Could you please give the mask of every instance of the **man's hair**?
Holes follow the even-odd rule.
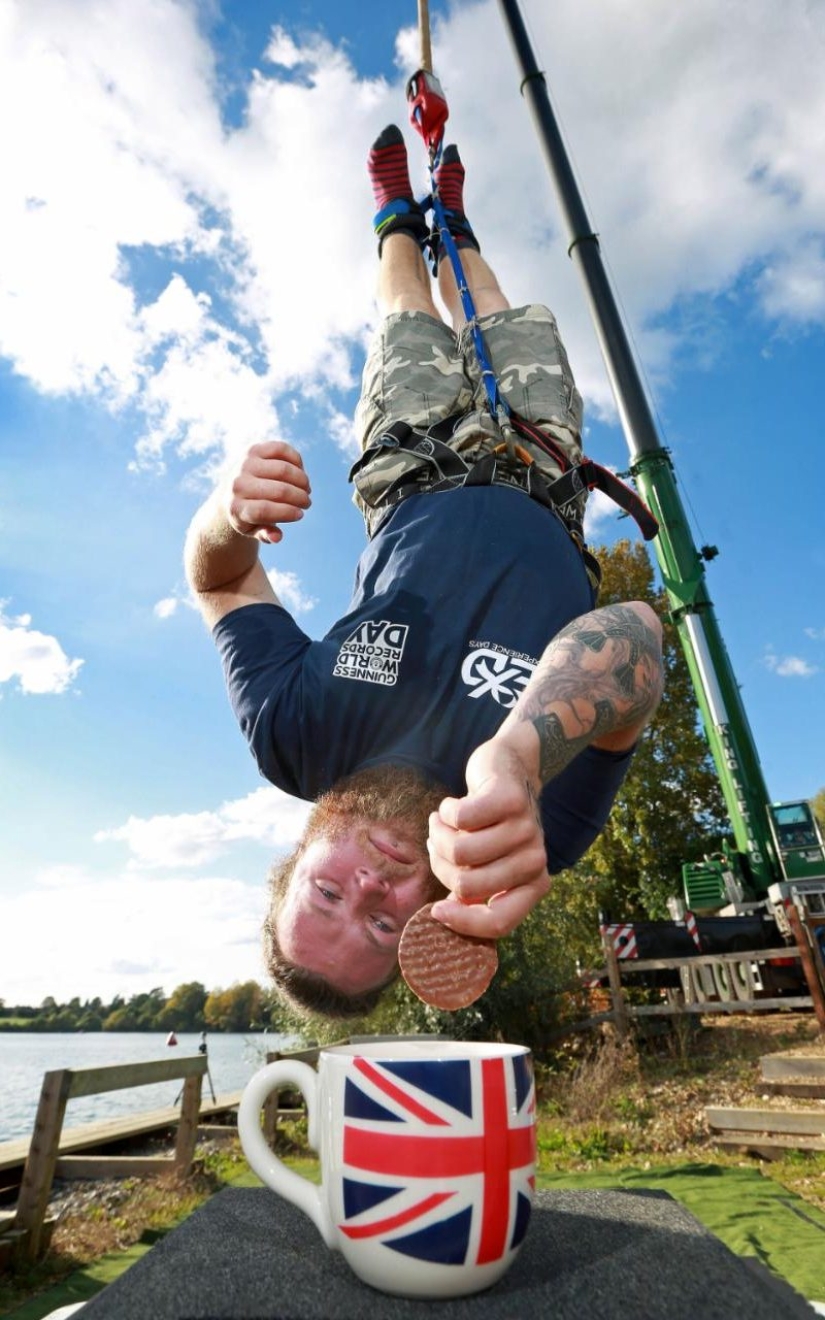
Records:
[[[279,998],[301,1015],[318,1014],[330,1018],[345,1019],[365,1016],[376,1007],[383,993],[398,977],[397,969],[384,983],[365,991],[349,994],[334,987],[323,975],[306,969],[288,959],[282,951],[276,928],[278,915],[296,864],[303,850],[303,843],[289,856],[273,865],[267,877],[270,891],[270,903],[263,927],[264,956],[266,966]]]

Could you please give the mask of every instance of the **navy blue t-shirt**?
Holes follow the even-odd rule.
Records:
[[[348,773],[385,762],[413,766],[460,797],[465,792],[464,769],[472,751],[495,732],[525,686],[546,645],[566,623],[593,607],[593,595],[580,555],[559,518],[520,491],[496,485],[414,496],[401,503],[367,546],[358,563],[353,594],[347,611],[320,642],[311,640],[284,608],[271,604],[247,605],[225,616],[214,628],[231,703],[263,776],[290,794],[312,801]],[[542,792],[542,806],[551,872],[577,861],[601,829],[631,757],[587,749]]]

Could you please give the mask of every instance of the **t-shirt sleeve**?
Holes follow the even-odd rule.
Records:
[[[629,769],[635,748],[621,752],[614,752],[588,746],[542,791],[541,806],[549,871],[552,876],[572,866],[582,857],[604,828],[614,801]]]
[[[288,793],[304,798],[299,738],[289,736],[289,730],[300,729],[303,659],[312,643],[288,612],[279,605],[266,603],[240,607],[223,617],[212,631],[222,662],[227,691],[232,708],[262,775]]]

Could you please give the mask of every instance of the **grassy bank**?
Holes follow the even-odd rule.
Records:
[[[703,1116],[706,1105],[760,1104],[759,1059],[763,1054],[787,1051],[825,1053],[813,1020],[803,1015],[778,1015],[762,1018],[708,1018],[700,1029],[663,1038],[640,1049],[605,1039],[597,1049],[577,1038],[549,1066],[537,1069],[539,1104],[539,1186],[655,1186],[671,1192],[735,1250],[746,1250],[750,1227],[732,1223],[722,1185],[740,1208],[748,1198],[760,1200],[760,1222],[775,1224],[787,1212],[796,1225],[801,1216],[787,1211],[788,1191],[810,1206],[811,1248],[797,1236],[797,1276],[790,1281],[813,1297],[808,1280],[817,1268],[825,1226],[825,1156],[791,1152],[773,1164],[713,1148]],[[0,1314],[6,1314],[74,1274],[76,1286],[93,1291],[127,1263],[158,1233],[174,1225],[224,1185],[254,1182],[235,1140],[228,1146],[199,1148],[197,1167],[189,1179],[122,1180],[106,1184],[70,1185],[54,1205],[60,1215],[48,1257],[41,1263],[0,1282]],[[304,1122],[284,1123],[279,1136],[282,1156],[306,1175],[317,1176],[317,1167],[307,1148]],[[51,1292],[21,1312],[19,1320],[37,1320],[51,1309],[87,1294]]]

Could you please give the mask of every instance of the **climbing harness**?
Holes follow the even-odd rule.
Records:
[[[411,123],[422,138],[428,153],[431,193],[421,204],[424,211],[432,209],[436,236],[450,262],[479,367],[488,410],[503,440],[491,450],[468,463],[448,442],[462,417],[455,416],[423,430],[398,421],[372,442],[352,468],[349,478],[359,485],[358,474],[382,452],[404,453],[408,460],[402,472],[383,493],[378,507],[382,514],[410,495],[443,491],[464,485],[507,484],[523,490],[560,516],[585,559],[589,575],[597,588],[600,575],[596,559],[586,550],[581,519],[582,495],[598,488],[635,519],[645,540],[651,540],[658,531],[658,522],[638,494],[607,469],[585,457],[576,465],[544,431],[516,414],[501,395],[498,380],[490,362],[472,295],[467,283],[461,258],[449,228],[446,211],[440,198],[437,179],[449,109],[443,90],[432,69],[427,0],[418,0],[422,67],[409,79],[406,90]],[[555,479],[540,469],[533,455],[518,440],[526,440],[550,458],[561,474]]]

